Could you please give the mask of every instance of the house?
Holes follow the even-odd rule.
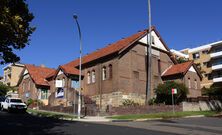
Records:
[[[93,100],[99,105],[100,109],[104,109],[108,105],[116,106],[120,106],[125,99],[129,99],[133,100],[138,103],[144,104],[146,99],[147,75],[147,37],[148,31],[144,30],[137,33],[126,38],[120,40],[103,48],[82,57],[82,73],[83,77],[82,86],[82,91],[83,95],[89,97]],[[177,63],[169,49],[156,29],[152,26],[152,33],[151,31],[152,39],[152,83],[151,88],[152,90],[149,94],[150,98],[155,96],[154,89],[159,83],[163,83],[161,76],[168,68]],[[67,96],[73,94],[70,89],[73,82],[78,86],[74,89],[78,89],[79,59],[77,59],[66,64],[59,66],[58,70],[54,74],[50,74],[47,78],[51,83],[52,85],[63,78],[65,84],[63,89],[64,93],[63,99],[54,98],[56,94],[55,94],[59,88],[51,87],[51,96],[49,97],[51,106],[60,104],[65,106],[70,105],[71,101],[75,101],[74,98],[70,98]]]
[[[174,81],[185,84],[187,86],[189,94],[188,93],[187,97],[196,97],[201,96],[201,88],[200,84],[202,77],[199,71],[193,61],[189,61],[184,63],[173,65],[170,67],[164,72],[163,71],[162,77],[161,75],[163,81]]]
[[[51,94],[49,98],[49,105],[54,106],[61,105],[66,106],[70,106],[73,104],[77,104],[77,99],[78,93],[77,91],[79,87],[79,82],[78,84],[79,76],[79,71],[77,68],[71,67],[67,67],[63,65],[61,66],[59,66],[57,70],[48,75],[46,78],[48,81],[50,86],[50,90]]]
[[[47,76],[53,72],[55,72],[55,69],[45,67],[42,65],[43,66],[38,66],[27,64],[25,64],[24,68],[20,77],[20,79],[17,85],[19,87],[18,90],[19,96],[24,102],[28,102],[26,101],[31,98],[32,99],[36,100],[37,99],[41,100],[43,103],[43,104],[47,105],[48,103],[48,97],[50,94],[50,85],[48,81],[46,79]]]
[[[3,76],[3,81],[2,79],[3,84],[4,84],[8,86],[15,87],[17,84],[19,80],[19,77],[24,68],[24,64],[18,63],[12,63],[3,68],[4,71]]]
[[[203,78],[201,82],[201,88],[205,87],[208,88],[213,85],[216,86],[222,86],[222,41],[217,41],[219,42],[208,43],[210,44],[203,45],[193,48],[187,48],[180,51],[177,51],[183,54],[183,56],[181,54],[180,57],[186,56],[188,56],[189,61],[190,60],[193,60],[196,65],[201,72]],[[176,55],[176,54],[174,51],[173,53]]]

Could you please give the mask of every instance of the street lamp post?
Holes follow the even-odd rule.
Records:
[[[152,38],[151,31],[152,33],[151,24],[151,5],[150,0],[148,0],[148,17],[149,15],[148,22],[148,27],[149,27],[147,31],[147,42],[148,54],[148,58],[147,62],[148,66],[147,76],[148,74],[147,81],[147,88],[146,95],[147,93],[146,98],[146,103],[148,104],[149,99],[151,95],[151,89],[152,71],[151,67],[152,69],[152,53],[151,55],[152,51]]]
[[[76,22],[78,29],[80,41],[80,51],[79,66],[79,88],[78,103],[78,119],[80,119],[81,113],[81,77],[82,63],[82,38],[80,26],[77,19],[78,19],[78,16],[77,15],[73,15],[73,17]]]

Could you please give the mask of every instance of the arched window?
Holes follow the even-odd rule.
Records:
[[[90,84],[91,82],[91,78],[90,80],[91,76],[90,78],[90,72],[87,72],[87,83]]]
[[[103,67],[102,70],[102,80],[106,80],[107,76],[106,71],[106,67]]]
[[[197,89],[197,82],[196,78],[194,82],[195,84],[195,89]]]
[[[92,83],[95,83],[96,79],[95,70],[93,70],[92,73]]]
[[[189,77],[188,80],[188,88],[191,88],[191,82]]]
[[[113,72],[112,69],[112,65],[110,63],[109,68],[109,77],[111,80]]]

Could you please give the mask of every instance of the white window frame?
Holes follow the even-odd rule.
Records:
[[[87,72],[87,84],[90,84],[91,82],[91,77],[90,72]]]
[[[107,78],[107,74],[106,67],[103,67],[102,70],[102,80],[106,80]]]
[[[92,83],[95,83],[96,81],[96,77],[95,70],[93,70],[91,74],[92,74]]]

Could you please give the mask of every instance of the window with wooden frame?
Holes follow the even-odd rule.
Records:
[[[109,66],[109,79],[112,79],[113,75],[113,71],[111,63]]]
[[[106,80],[107,78],[107,76],[106,67],[103,67],[102,70],[102,80]]]
[[[91,82],[91,78],[89,70],[87,73],[87,84],[90,84]]]
[[[96,81],[96,77],[95,70],[92,70],[92,83],[95,83]]]

